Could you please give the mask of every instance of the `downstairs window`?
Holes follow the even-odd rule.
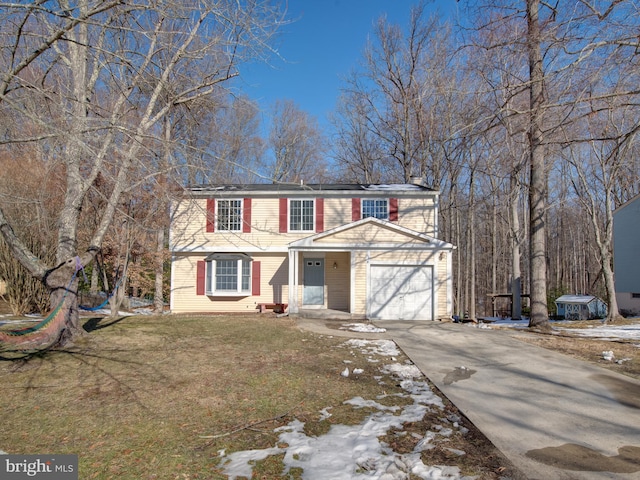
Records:
[[[222,254],[213,254],[206,258],[206,266],[205,289],[207,295],[231,296],[236,295],[251,295],[252,291],[251,272],[251,257],[244,254],[230,255]]]

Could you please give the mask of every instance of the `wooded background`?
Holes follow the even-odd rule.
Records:
[[[42,282],[48,268],[93,246],[101,249],[96,261],[80,275],[80,290],[109,291],[119,284],[122,302],[126,293],[155,299],[158,311],[168,294],[166,239],[172,199],[194,184],[278,182],[404,183],[414,175],[441,192],[439,238],[455,245],[455,313],[472,317],[492,314],[489,294],[509,292],[517,288],[532,296],[532,314],[545,317],[553,299],[563,293],[592,293],[608,301],[615,318],[612,261],[612,211],[640,192],[637,131],[640,127],[639,6],[631,0],[501,1],[459,1],[464,24],[453,24],[427,14],[426,4],[417,2],[406,24],[393,24],[381,17],[359,62],[348,76],[328,130],[289,99],[280,99],[264,117],[254,101],[242,93],[238,67],[245,62],[269,59],[277,30],[289,21],[284,6],[272,1],[80,1],[0,2],[0,72],[0,233],[0,278],[7,281],[9,301],[16,312],[48,309],[51,286]]]

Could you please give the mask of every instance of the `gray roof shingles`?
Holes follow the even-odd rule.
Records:
[[[348,191],[385,192],[416,192],[424,193],[435,192],[435,190],[421,185],[411,184],[304,184],[283,183],[279,184],[222,184],[196,185],[188,187],[188,190],[194,193],[217,193],[250,192],[274,193],[283,192],[344,192]]]

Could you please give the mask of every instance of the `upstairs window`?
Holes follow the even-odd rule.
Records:
[[[362,218],[366,218],[371,217],[384,220],[389,220],[389,208],[387,199],[362,199]]]
[[[289,231],[314,231],[314,200],[289,200]]]
[[[220,231],[226,231],[241,232],[243,223],[242,212],[242,200],[217,200],[216,205],[217,209],[216,216],[216,229]]]

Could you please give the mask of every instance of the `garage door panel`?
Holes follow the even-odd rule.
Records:
[[[426,266],[372,265],[371,269],[369,303],[370,317],[374,319],[397,320],[433,320],[433,267]]]

